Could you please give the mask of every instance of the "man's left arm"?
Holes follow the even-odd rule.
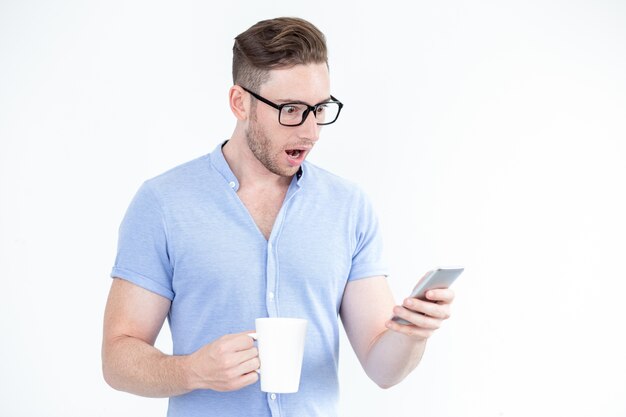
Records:
[[[430,290],[426,295],[429,301],[423,301],[415,299],[405,299],[402,305],[396,305],[385,276],[377,276],[351,281],[347,284],[343,297],[340,313],[346,333],[357,356],[367,375],[382,388],[388,388],[402,381],[419,363],[424,352],[427,340],[441,325],[443,321],[450,317],[450,305],[454,298],[454,293],[448,289]],[[407,320],[412,325],[403,325],[389,319],[394,315]]]

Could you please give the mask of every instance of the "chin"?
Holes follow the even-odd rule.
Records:
[[[282,170],[278,172],[274,171],[275,174],[285,177],[291,177],[295,175],[298,172],[299,168],[300,167],[287,167],[289,168],[282,169]]]

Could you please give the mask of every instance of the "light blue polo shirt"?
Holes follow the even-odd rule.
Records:
[[[260,317],[291,317],[308,319],[308,326],[299,392],[292,394],[262,393],[258,383],[233,392],[201,390],[170,398],[168,417],[221,416],[268,416],[279,417],[336,416],[338,411],[338,366],[339,338],[338,315],[345,286],[349,280],[388,274],[382,260],[382,244],[377,219],[369,201],[361,190],[353,184],[307,162],[293,178],[268,241],[262,234],[236,193],[240,184],[226,162],[220,144],[212,153],[177,167],[143,184],[130,204],[119,231],[118,251],[112,276],[122,278],[171,300],[171,307],[168,318],[173,340],[173,355],[189,354],[224,335],[254,329],[254,319]]]

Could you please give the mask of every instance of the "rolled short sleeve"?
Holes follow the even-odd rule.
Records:
[[[370,201],[364,193],[359,190],[355,229],[355,248],[353,253],[351,270],[348,279],[349,281],[369,277],[383,275],[388,276],[388,268],[383,259],[383,241],[377,217]]]
[[[127,280],[141,287],[172,300],[175,296],[172,287],[172,278],[173,270],[168,247],[168,238],[167,227],[163,212],[155,193],[151,188],[149,182],[145,182],[140,188],[129,206],[119,229],[118,248],[114,267],[110,276]]]

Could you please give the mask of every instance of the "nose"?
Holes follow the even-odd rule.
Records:
[[[311,110],[307,116],[303,124],[300,126],[301,130],[301,136],[314,142],[316,142],[319,138],[320,131],[322,126],[317,125],[317,120],[315,116]]]

